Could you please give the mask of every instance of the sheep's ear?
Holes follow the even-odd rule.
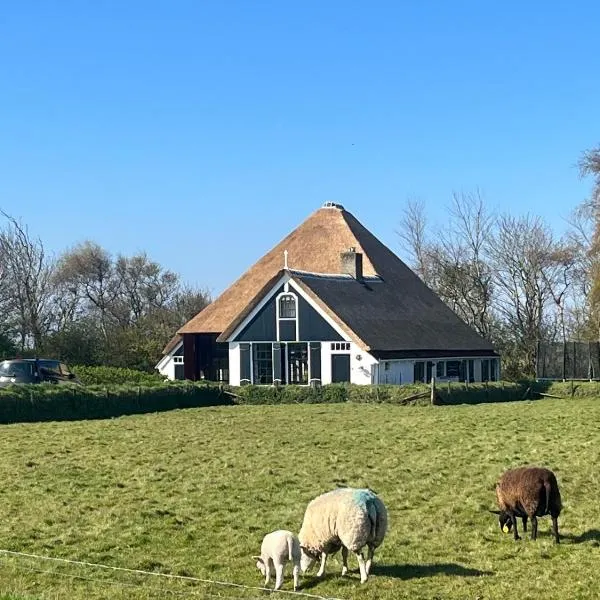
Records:
[[[499,510],[489,510],[489,512],[493,514],[500,515],[501,513],[501,511]]]
[[[263,562],[263,560],[261,556],[254,556],[253,554],[252,559],[262,562]]]

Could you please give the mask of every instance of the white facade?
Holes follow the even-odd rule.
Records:
[[[182,371],[183,366],[182,343],[179,343],[168,353],[163,356],[159,362],[155,365],[155,369],[168,380],[176,380],[176,371]]]

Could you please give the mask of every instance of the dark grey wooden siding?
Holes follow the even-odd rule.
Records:
[[[280,320],[280,341],[310,341],[314,340],[325,341],[342,341],[343,339],[319,314],[304,298],[298,295],[297,316],[299,320],[299,336],[296,340],[296,325],[295,321]],[[281,286],[269,302],[259,311],[234,340],[246,342],[253,341],[277,341],[276,310],[276,297],[285,290]]]
[[[275,298],[284,288],[280,288],[275,295],[254,317],[246,326],[235,339],[235,341],[276,341],[277,337],[276,322],[276,309]]]
[[[299,327],[299,340],[304,341],[318,340],[325,341],[340,341],[344,339],[319,315],[319,313],[309,305],[304,298],[299,297],[299,314],[300,318]]]

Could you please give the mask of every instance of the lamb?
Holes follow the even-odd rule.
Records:
[[[559,544],[559,536],[557,519],[562,509],[561,497],[556,477],[553,472],[545,468],[530,466],[521,467],[506,471],[501,477],[496,486],[496,497],[500,511],[492,511],[499,515],[500,528],[509,532],[514,526],[514,540],[520,540],[517,529],[517,518],[521,517],[523,521],[523,529],[527,531],[527,519],[530,518],[532,526],[531,538],[536,541],[538,524],[537,516],[551,515],[555,542]]]
[[[269,583],[271,570],[272,566],[275,571],[276,578],[274,590],[279,590],[282,586],[284,574],[285,566],[288,561],[293,562],[293,572],[294,592],[298,587],[301,557],[301,553],[299,541],[296,535],[289,531],[285,530],[276,530],[264,536],[261,547],[261,555],[252,557],[257,560],[256,566],[265,578],[265,586]]]
[[[361,584],[366,582],[370,572],[375,549],[383,542],[387,530],[388,520],[387,510],[382,500],[371,489],[339,488],[314,498],[307,506],[299,535],[300,546],[302,551],[301,569],[305,573],[315,561],[321,560],[317,577],[324,575],[327,556],[335,553],[342,548],[342,576],[348,572],[347,558],[350,550],[357,556],[360,572]],[[369,548],[366,562],[362,550],[365,545]]]

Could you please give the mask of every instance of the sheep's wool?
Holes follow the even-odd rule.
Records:
[[[368,489],[339,488],[339,489],[323,494],[310,502],[307,508],[299,537],[301,544],[316,551],[329,553],[337,551],[342,544],[352,551],[357,551],[370,541],[377,547],[383,540],[387,527],[387,513],[382,502],[375,493]]]

